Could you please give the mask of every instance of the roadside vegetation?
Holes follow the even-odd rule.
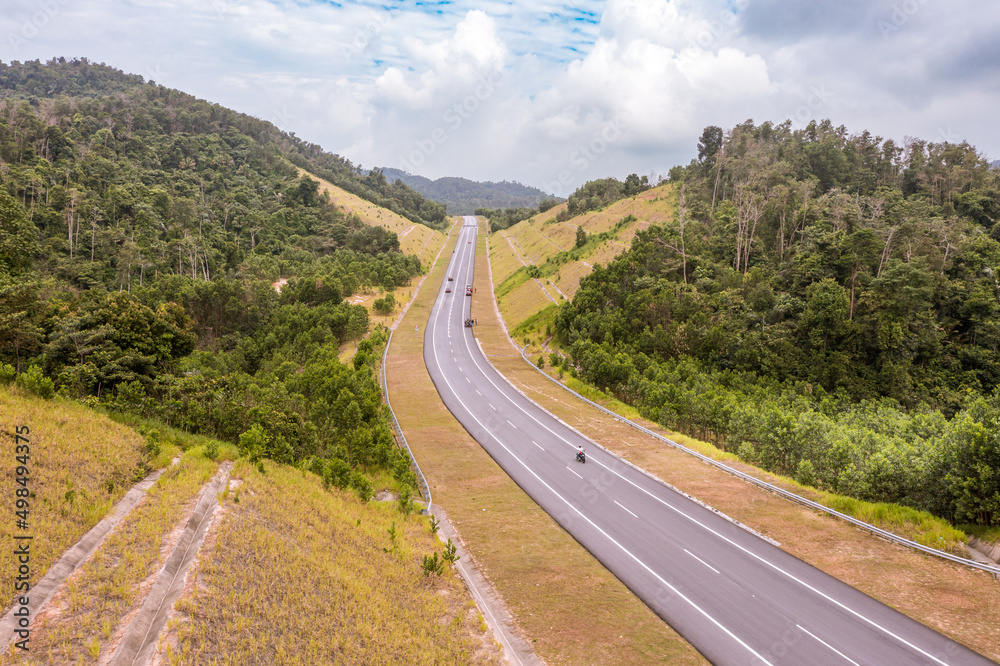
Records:
[[[851,136],[826,122],[810,124],[805,130],[749,122],[728,131],[706,128],[698,161],[670,173],[682,193],[674,220],[638,233],[629,251],[589,275],[555,319],[556,342],[564,349],[563,368],[638,409],[648,419],[707,440],[750,463],[808,485],[874,503],[896,503],[927,511],[954,523],[1000,524],[1000,447],[996,424],[1000,419],[1000,359],[992,322],[1000,311],[1000,292],[992,275],[999,267],[1000,176],[969,146],[914,141],[903,147],[867,134]]]
[[[40,395],[79,399],[237,445],[246,457],[306,465],[339,487],[350,487],[365,499],[374,495],[373,478],[388,479],[395,491],[415,486],[406,458],[394,444],[373,372],[386,336],[383,329],[372,330],[372,314],[356,301],[368,301],[376,317],[391,319],[399,301],[393,294],[425,270],[418,257],[401,253],[399,235],[383,226],[368,226],[362,218],[411,221],[404,233],[423,240],[420,251],[441,234],[421,225],[442,226],[444,207],[427,201],[401,183],[388,184],[379,173],[360,175],[349,162],[285,135],[268,124],[87,61],[0,64],[0,313],[0,380],[35,387]],[[366,207],[355,212],[335,206],[327,189],[294,165],[320,174]],[[339,360],[348,347],[357,353]]]

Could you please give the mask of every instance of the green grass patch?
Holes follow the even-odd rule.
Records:
[[[535,267],[523,266],[519,268],[496,288],[496,295],[499,300],[506,296],[515,289],[531,279],[531,273],[530,269]]]
[[[517,325],[511,333],[512,337],[521,337],[525,336],[536,337],[545,334],[546,330],[553,327],[556,315],[558,314],[559,306],[555,304],[549,304],[548,306],[532,315]]]
[[[987,543],[993,544],[1000,543],[1000,526],[968,525],[957,526],[968,535],[973,536]]]
[[[965,532],[951,525],[946,521],[927,512],[895,504],[868,502],[824,491],[814,491],[820,494],[819,503],[830,508],[904,537],[926,546],[958,554],[964,554],[963,544],[968,540]],[[789,479],[782,477],[782,481],[795,483]],[[802,488],[808,492],[809,488]]]

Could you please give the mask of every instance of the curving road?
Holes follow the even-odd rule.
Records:
[[[466,218],[447,273],[454,279],[443,283],[425,329],[424,360],[442,400],[459,421],[509,475],[536,502],[639,597],[714,664],[990,664],[987,659],[775,547],[603,451],[512,388],[488,363],[465,320],[470,317],[471,300],[490,296],[466,296],[466,285],[472,285],[477,229],[475,218]],[[586,465],[573,460],[577,445],[588,448]]]

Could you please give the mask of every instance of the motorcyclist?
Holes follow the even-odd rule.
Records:
[[[581,444],[577,449],[576,456],[577,460],[581,461],[585,461],[585,451]]]

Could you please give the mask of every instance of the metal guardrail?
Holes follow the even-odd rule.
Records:
[[[529,360],[525,354],[526,344],[521,350],[521,356],[530,366],[555,384],[602,411],[642,432],[703,461],[723,471],[796,503],[828,514],[852,524],[879,537],[911,548],[918,551],[990,573],[996,578],[1000,577],[1000,567],[987,565],[926,546],[847,515],[747,474],[739,471],[650,430],[585,397],[546,373]]]
[[[394,330],[390,329],[389,336],[385,346],[382,359],[381,370],[382,387],[384,400],[389,409],[394,427],[399,441],[407,453],[416,472],[418,481],[425,497],[427,501],[427,511],[429,512],[431,508],[432,502],[431,492],[428,484],[408,444],[401,428],[396,418],[389,399],[387,382],[385,373],[387,354]]]

